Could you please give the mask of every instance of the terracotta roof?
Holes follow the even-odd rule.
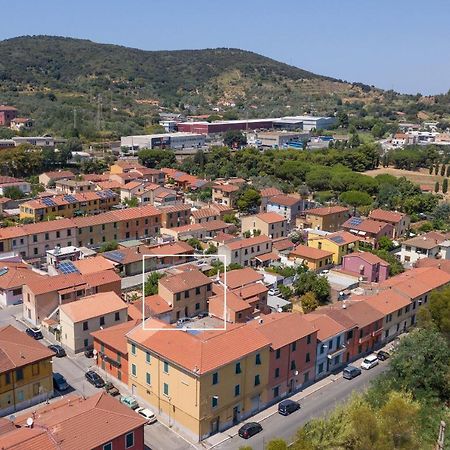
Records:
[[[333,255],[333,252],[327,251],[320,249],[299,244],[290,252],[289,256],[294,255],[292,256],[308,259],[317,260],[329,257]]]
[[[349,330],[356,327],[357,323],[350,316],[345,313],[347,309],[343,309],[341,304],[340,308],[328,306],[321,307],[314,311],[308,314],[309,315],[313,316],[324,314],[331,318],[343,326],[344,328]]]
[[[175,205],[163,206],[159,207],[159,211],[163,214],[185,211],[190,211],[191,209],[191,205],[189,204],[180,203]]]
[[[169,228],[173,231],[178,233],[182,233],[194,231],[205,231],[204,224],[200,224],[196,223],[198,224],[190,224]]]
[[[219,215],[218,211],[212,208],[203,208],[191,212],[191,216],[195,219],[198,219],[211,217],[215,217]]]
[[[274,250],[280,251],[287,250],[295,247],[295,245],[290,239],[286,238],[280,238],[282,239],[273,240],[272,246]]]
[[[401,221],[406,215],[406,214],[400,212],[394,211],[390,211],[379,209],[375,209],[370,212],[369,217],[370,218],[374,220],[391,223],[397,223]]]
[[[52,220],[39,222],[31,224],[23,225],[22,227],[27,235],[30,235],[40,233],[53,231],[60,230],[68,228],[74,228],[75,225],[72,219],[58,219],[56,220]]]
[[[267,243],[271,241],[268,237],[264,235],[254,237],[250,238],[242,239],[224,244],[231,250],[236,250],[244,248],[250,247],[253,245],[259,245]]]
[[[89,258],[78,260],[72,262],[73,264],[78,270],[82,274],[87,274],[100,272],[111,269],[114,269],[115,264],[110,261],[101,255],[96,255],[96,256]]]
[[[274,252],[270,252],[262,254],[255,256],[256,260],[257,259],[261,262],[273,261],[277,261],[281,259],[280,255]]]
[[[6,269],[8,270],[0,275],[0,288],[3,290],[7,290],[15,288],[19,288],[26,284],[28,280],[32,278],[41,279],[46,277],[32,270],[31,266],[21,263],[17,263],[4,261],[0,261],[0,269]]]
[[[175,255],[189,253],[194,253],[194,248],[187,243],[182,241],[176,241],[168,243],[153,246],[147,248],[146,254],[159,255]]]
[[[156,353],[168,361],[184,368],[190,372],[199,375],[210,372],[269,346],[271,342],[260,331],[242,324],[228,324],[226,331],[202,331],[193,333],[176,330],[170,332],[160,331],[149,331],[136,328],[127,334],[131,340]],[[146,321],[145,328],[153,328],[170,327],[163,322],[154,319]]]
[[[93,173],[95,174],[83,174],[83,180],[85,181],[100,182],[104,182],[108,180],[109,178],[109,174],[97,174]]]
[[[305,314],[303,317],[311,323],[318,331],[317,338],[322,342],[347,330],[348,328],[331,317],[325,314],[319,314]]]
[[[102,189],[105,190],[109,189],[112,190],[116,189],[120,189],[123,185],[115,181],[99,181],[98,183],[97,181],[97,186]]]
[[[295,313],[281,313],[265,315],[261,317],[262,322],[254,320],[248,323],[249,326],[258,330],[271,342],[271,348],[275,350],[279,349],[307,336],[314,333],[316,329],[310,322],[306,320],[302,314],[293,312]]]
[[[363,219],[361,223],[358,224],[352,223],[352,218],[349,218],[342,226],[343,228],[360,231],[373,234],[377,234],[385,228],[392,228],[392,225],[388,223],[374,220],[370,219]]]
[[[55,354],[46,347],[23,332],[20,331],[11,325],[7,325],[0,328],[0,373],[20,367],[45,359],[51,358]]]
[[[45,175],[51,179],[57,180],[56,179],[70,178],[74,178],[75,176],[73,172],[65,170],[60,170],[62,171],[55,171],[45,172],[41,175]]]
[[[237,192],[239,189],[239,187],[234,185],[228,184],[214,184],[213,186],[213,190],[214,189],[220,190],[224,192],[229,192],[229,193],[233,192]]]
[[[171,311],[172,307],[167,303],[165,299],[158,295],[153,295],[145,297],[144,301],[145,303],[144,307],[145,319],[154,315],[163,314]],[[139,302],[138,308],[140,305],[141,316],[142,318],[142,302]]]
[[[236,240],[237,238],[237,237],[228,233],[223,232],[219,232],[214,238],[214,241],[220,243],[225,243]]]
[[[182,292],[187,290],[206,285],[212,283],[212,280],[198,270],[191,270],[176,275],[168,276],[161,278],[158,282],[171,292],[174,293]]]
[[[104,392],[99,393],[85,399],[77,396],[67,396],[48,405],[41,406],[35,409],[34,420],[34,428],[25,428],[29,412],[16,417],[15,424],[22,427],[1,437],[1,445],[8,445],[14,440],[16,445],[8,448],[15,449],[37,450],[48,449],[71,450],[91,449],[101,447],[106,443],[137,429],[144,426],[146,420],[124,405]],[[30,431],[36,431],[36,437],[30,441]],[[23,439],[17,440],[17,434]]]
[[[440,269],[448,273],[450,273],[450,260],[443,259],[425,258],[421,258],[415,263],[415,267],[435,267]]]
[[[350,301],[346,300],[345,303],[339,302],[341,303],[328,307],[338,311],[346,316],[352,321],[357,324],[358,328],[364,328],[366,326],[384,318],[384,314],[383,314],[378,310],[373,307],[369,304],[362,301]],[[326,313],[326,309],[319,308],[317,311],[321,313],[323,312]],[[343,307],[345,305],[345,310]]]
[[[387,315],[395,312],[402,308],[407,306],[411,304],[410,299],[391,290],[380,293],[376,295],[367,297],[363,300],[379,311],[385,315]],[[357,296],[353,296],[351,299],[359,297]]]
[[[93,338],[99,341],[119,352],[124,356],[126,356],[128,352],[127,341],[126,334],[141,323],[141,320],[131,320],[126,322],[117,324],[107,328],[98,330],[90,333]],[[141,315],[142,318],[142,312]]]
[[[124,169],[145,168],[137,161],[121,160],[117,160],[113,165],[116,165]]]
[[[246,310],[252,308],[252,306],[240,297],[234,293],[229,290],[226,295],[226,299],[227,309],[237,312]],[[224,293],[220,293],[209,298],[210,311],[211,309],[211,304],[217,303],[222,306],[224,302],[225,295]],[[221,308],[216,308],[223,313],[223,305]],[[222,315],[220,315],[219,318],[223,319]]]
[[[142,181],[132,181],[125,184],[126,185],[121,185],[121,190],[131,190],[139,187],[144,185],[144,182]]]
[[[232,212],[233,210],[233,208],[229,206],[223,204],[219,204],[214,202],[210,204],[210,208],[217,210],[220,213]]]
[[[282,195],[283,193],[283,192],[276,188],[272,187],[270,188],[265,188],[260,190],[260,193],[261,197],[272,197],[278,195]]]
[[[115,292],[102,292],[82,298],[82,299],[65,304],[60,306],[60,311],[63,312],[75,323],[87,320],[96,317],[127,309],[127,305]]]
[[[227,287],[230,289],[234,289],[263,280],[264,276],[250,267],[229,271],[226,272],[226,277]],[[223,282],[224,278],[224,275],[225,274],[221,273],[220,278]]]
[[[271,197],[268,201],[268,203],[279,204],[277,205],[287,206],[291,207],[300,201],[300,199],[287,195],[282,194],[284,195],[278,195]]]
[[[350,254],[343,256],[344,259],[360,258],[367,262],[371,264],[379,264],[384,266],[388,266],[389,265],[387,262],[376,255],[370,252],[355,252]]]
[[[209,221],[205,223],[202,223],[202,227],[203,226],[205,230],[212,232],[212,231],[221,230],[227,229],[231,227],[232,225],[221,220],[212,220],[214,221]]]
[[[110,270],[105,270],[93,273],[87,273],[82,276],[85,281],[90,287],[99,286],[112,283],[116,283],[120,287],[121,278],[114,270],[108,269]]]
[[[272,212],[267,212],[263,213],[260,213],[255,216],[256,217],[264,222],[271,224],[272,223],[274,223],[283,222],[287,220],[282,216],[276,213]]]
[[[304,211],[306,215],[325,216],[329,215],[334,214],[349,212],[349,209],[338,205],[333,205],[335,206],[331,206],[315,208]]]
[[[361,239],[358,237],[348,232],[344,231],[340,231],[334,233],[323,236],[323,239],[326,239],[331,241],[339,246],[357,242]],[[336,238],[341,238],[337,240],[336,239]]]
[[[267,293],[269,289],[261,282],[254,282],[256,283],[248,284],[245,286],[234,289],[233,292],[234,293],[242,298],[247,300],[252,298],[261,294]]]
[[[430,232],[425,234],[413,237],[413,238],[403,241],[402,246],[411,246],[420,248],[425,249],[431,249],[437,246],[449,238],[448,234],[445,234],[437,232]]]

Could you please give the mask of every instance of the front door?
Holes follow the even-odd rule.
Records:
[[[133,397],[136,393],[136,385],[132,384],[132,388],[131,391]]]
[[[219,417],[211,421],[211,434],[214,434],[218,432],[219,430]]]
[[[233,424],[237,424],[239,421],[239,405],[233,408]]]

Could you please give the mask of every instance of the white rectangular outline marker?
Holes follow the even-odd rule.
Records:
[[[152,254],[143,254],[142,263],[142,300],[143,298],[142,307],[142,329],[146,331],[184,331],[182,332],[191,331],[226,331],[227,329],[226,313],[227,309],[227,272],[226,255],[206,255],[184,254],[179,254],[175,255],[171,254],[160,254],[156,255]],[[149,328],[145,326],[146,319],[145,318],[145,297],[144,292],[146,272],[145,271],[145,258],[163,258],[165,257],[193,257],[197,259],[214,258],[223,258],[224,270],[224,308],[223,317],[224,327],[218,328],[178,328],[170,326],[169,327],[153,328]],[[164,269],[163,269],[153,271],[150,273],[157,272],[162,272]],[[171,266],[176,268],[178,266]],[[172,267],[169,267],[165,269],[169,269]],[[151,274],[148,272],[147,276]]]

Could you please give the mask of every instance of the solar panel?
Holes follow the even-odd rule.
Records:
[[[331,237],[330,240],[332,240],[334,242],[339,244],[344,242],[344,238],[343,240],[342,236],[333,236],[335,237]]]
[[[77,201],[77,200],[74,196],[70,195],[66,195],[62,198],[70,203],[76,203]]]
[[[124,257],[124,254],[118,251],[109,251],[111,252],[107,252],[103,255],[106,255],[108,258],[113,260],[119,262],[123,261]]]
[[[5,268],[0,269],[0,276],[4,275],[9,271],[8,267],[3,267]]]
[[[62,274],[77,273],[78,273],[78,270],[71,261],[62,261],[61,263],[60,261],[58,268]]]
[[[42,200],[43,203],[47,206],[56,206],[56,204],[52,199],[48,197],[44,197]]]
[[[358,217],[355,217],[350,219],[350,224],[353,225],[357,225],[361,224],[363,220],[362,219]]]

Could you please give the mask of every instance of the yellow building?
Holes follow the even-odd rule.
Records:
[[[315,233],[314,231],[308,231],[308,246],[333,253],[332,259],[333,263],[337,265],[342,264],[342,257],[358,249],[359,239],[355,236],[348,232],[342,231],[330,234]]]
[[[43,345],[12,326],[8,325],[0,328],[0,416],[4,416],[46,400],[53,394],[52,366],[51,362],[54,353]]]
[[[296,264],[304,264],[308,269],[313,270],[319,270],[324,269],[328,267],[332,264],[333,253],[329,251],[324,250],[299,244],[290,252],[288,258],[291,260],[295,261]]]
[[[132,393],[153,406],[157,413],[163,415],[171,426],[175,424],[195,440],[199,441],[217,432],[228,428],[264,407],[268,401],[269,352],[270,342],[259,330],[242,324],[230,325],[227,331],[183,331],[179,330],[147,331],[140,326],[128,333],[129,383]],[[169,327],[162,322],[152,319],[145,323],[146,328]]]

